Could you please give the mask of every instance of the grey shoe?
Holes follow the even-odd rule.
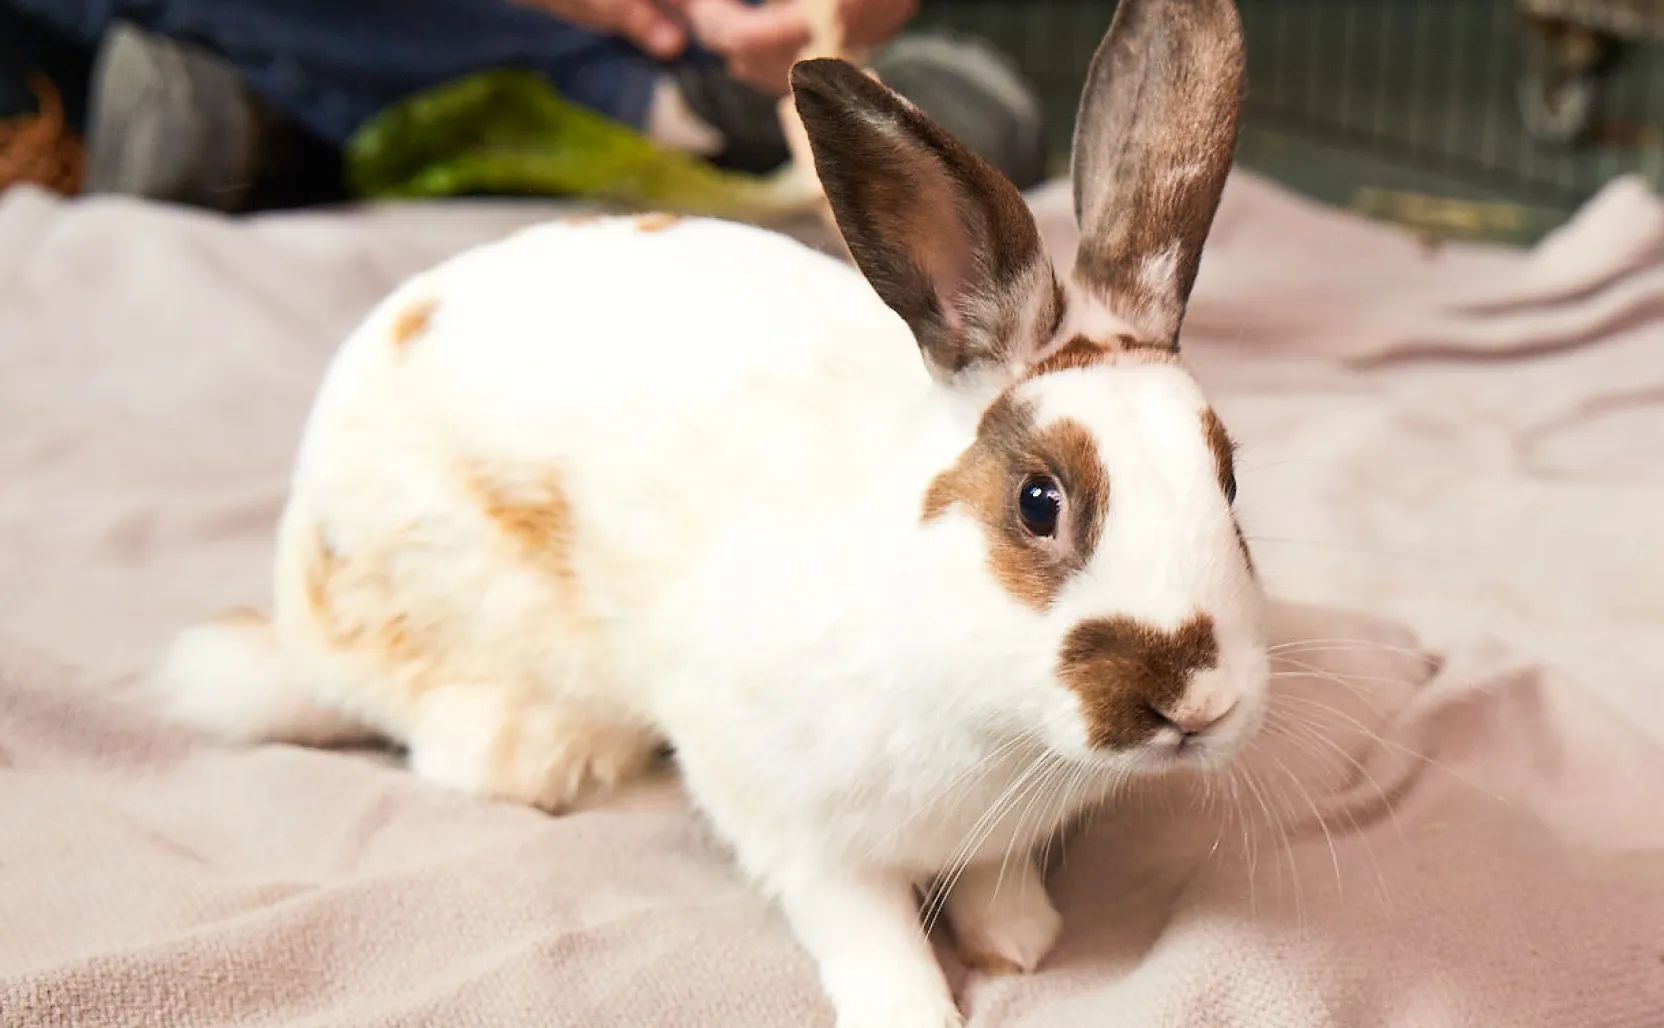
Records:
[[[261,126],[259,112],[236,72],[228,63],[199,47],[143,32],[127,23],[116,23],[102,41],[94,63],[88,109],[86,193],[115,193],[227,211],[242,209],[254,185]]]

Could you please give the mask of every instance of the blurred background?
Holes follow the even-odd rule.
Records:
[[[1249,52],[1250,88],[1239,152],[1240,162],[1320,200],[1445,236],[1534,241],[1616,175],[1639,171],[1656,186],[1664,174],[1664,77],[1658,43],[1664,42],[1664,5],[1649,0],[1240,0]],[[921,18],[982,32],[1007,48],[1044,92],[1053,132],[1065,138],[1082,70],[1115,5],[1091,0],[925,0]]]
[[[1647,0],[1240,0],[1248,39],[1251,89],[1238,157],[1242,163],[1312,197],[1436,236],[1527,243],[1540,237],[1613,177],[1633,171],[1657,186],[1664,175],[1664,5]],[[994,43],[1013,59],[1043,97],[1054,162],[1066,155],[1073,108],[1086,62],[1114,11],[1113,0],[923,0],[914,27],[970,31]],[[63,99],[67,134],[84,128],[91,52],[0,2],[0,114],[9,117],[6,141],[29,150],[47,145],[57,129],[26,117],[39,106],[29,76],[44,73]],[[340,172],[313,163],[314,184],[306,200],[326,196]],[[15,174],[24,157],[9,152],[4,169]]]

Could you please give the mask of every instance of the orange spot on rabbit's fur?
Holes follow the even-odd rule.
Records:
[[[652,212],[638,217],[634,223],[636,229],[643,232],[657,232],[671,227],[683,220],[681,215],[668,212]]]
[[[263,626],[269,623],[269,617],[263,612],[247,607],[236,607],[222,612],[212,619],[212,623],[219,626],[232,628],[255,627]]]
[[[335,651],[371,658],[417,689],[425,688],[435,646],[412,626],[412,618],[397,609],[389,575],[371,560],[349,558],[336,551],[321,528],[315,530],[313,543],[304,563],[303,584],[308,610],[322,640]]]
[[[528,563],[541,570],[556,583],[573,626],[582,622],[579,584],[573,561],[574,525],[572,507],[558,475],[551,471],[528,483],[513,483],[478,471],[470,476],[469,486],[486,517],[519,548]]]
[[[480,795],[557,811],[592,788],[606,791],[650,764],[660,737],[613,708],[547,695],[546,682],[529,678],[512,658],[481,679],[478,645],[465,628],[458,632],[449,606],[407,579],[397,555],[408,550],[408,537],[380,539],[360,550],[337,545],[323,528],[313,528],[302,544],[301,590],[314,634],[339,659],[341,672],[365,679],[365,697],[397,726],[396,737],[410,747],[413,763],[423,776]],[[519,489],[479,474],[464,479],[479,498],[484,512],[534,573],[554,574],[552,615],[527,622],[522,637],[569,627],[560,623],[575,606],[568,550],[570,513],[557,485],[547,481]]]
[[[321,529],[315,529],[313,544],[307,553],[303,572],[305,594],[308,608],[313,620],[323,631],[326,641],[333,646],[342,648],[356,641],[358,632],[337,625],[334,614],[331,593],[339,561]]]
[[[437,304],[431,300],[421,300],[413,303],[399,313],[393,323],[391,337],[394,346],[401,348],[426,330]]]

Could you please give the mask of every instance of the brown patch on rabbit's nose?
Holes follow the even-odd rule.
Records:
[[[1123,749],[1145,742],[1165,723],[1164,712],[1176,708],[1195,673],[1217,667],[1219,651],[1211,616],[1196,612],[1172,632],[1123,616],[1090,619],[1074,626],[1063,642],[1057,668],[1060,679],[1079,697],[1093,747]]]
[[[934,479],[925,494],[923,520],[932,521],[957,505],[981,523],[988,548],[988,567],[1001,586],[1021,603],[1039,611],[1048,608],[1070,576],[1086,566],[1096,546],[1107,511],[1109,482],[1090,432],[1074,420],[1061,419],[1041,429],[1034,422],[1031,408],[1007,392],[993,402],[980,420],[976,438],[953,465]],[[1065,495],[1055,538],[1038,538],[1025,529],[1017,509],[1018,495],[1026,480],[1037,475],[1053,479]]]
[[[672,227],[683,220],[681,215],[668,212],[651,212],[640,216],[635,219],[634,226],[638,231],[647,232],[657,232]]]
[[[402,348],[427,329],[433,313],[437,306],[436,302],[431,300],[419,300],[404,308],[394,319],[390,338],[395,348]]]

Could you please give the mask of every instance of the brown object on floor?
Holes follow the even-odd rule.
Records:
[[[44,74],[36,73],[29,77],[29,84],[37,99],[38,113],[19,115],[0,121],[0,192],[19,183],[31,183],[65,195],[74,195],[80,191],[84,176],[85,154],[81,141],[67,128],[61,96],[53,82]]]

